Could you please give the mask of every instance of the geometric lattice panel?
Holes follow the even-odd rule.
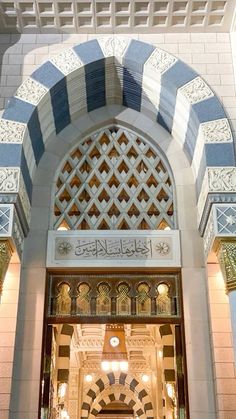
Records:
[[[132,132],[116,127],[111,127],[96,133],[78,145],[64,161],[56,183],[56,187],[54,207],[54,229],[93,230],[152,230],[169,228],[173,230],[176,226],[175,221],[173,194],[173,187],[170,174],[166,165],[152,146]]]

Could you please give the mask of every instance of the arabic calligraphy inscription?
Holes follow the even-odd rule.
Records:
[[[82,239],[72,238],[68,238],[66,242],[58,237],[56,240],[56,247],[55,256],[57,260],[70,258],[68,259],[79,260],[98,259],[121,259],[119,260],[141,259],[148,260],[146,259],[170,258],[172,253],[169,239],[165,242],[160,242],[160,239],[156,238],[101,238],[97,239],[93,238],[86,238]]]

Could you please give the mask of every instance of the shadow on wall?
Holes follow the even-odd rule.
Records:
[[[47,32],[38,30],[26,28],[25,33],[21,33],[17,23],[17,10],[8,3],[4,3],[0,1],[0,116],[2,115],[3,111],[7,106],[9,100],[14,94],[19,85],[22,83],[24,73],[23,68],[25,57],[32,51],[49,44],[56,44],[61,43],[66,40],[70,35],[59,33],[57,29],[53,30],[50,30],[50,37]],[[37,67],[35,62],[31,60],[29,65]],[[33,70],[29,72],[31,74]]]
[[[15,75],[12,73],[16,72],[13,70],[14,62],[9,57],[11,53],[16,52],[16,46],[21,36],[17,28],[17,22],[16,17],[11,15],[7,13],[9,4],[5,3],[0,3],[0,117],[3,110],[6,106],[9,99],[14,93],[16,87],[12,85],[14,81],[10,79]],[[12,70],[9,68],[12,67]]]

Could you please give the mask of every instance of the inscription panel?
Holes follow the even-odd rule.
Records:
[[[122,260],[122,266],[155,266],[180,267],[180,261],[179,231],[168,231],[155,232],[147,231],[143,232],[137,231],[128,232],[114,231],[91,231],[87,232],[71,231],[50,231],[48,238],[48,254],[47,267],[65,266],[67,267],[92,266],[115,266],[119,267]]]

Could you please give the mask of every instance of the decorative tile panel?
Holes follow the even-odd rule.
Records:
[[[207,84],[205,82],[201,77],[196,77],[196,78],[192,80],[188,83],[179,89],[179,91],[187,100],[189,102],[192,104],[195,104],[214,96],[214,94]]]
[[[102,38],[99,38],[98,41],[100,45],[104,55],[106,57],[112,56],[123,57],[124,54],[130,42],[131,41],[127,38],[117,37],[119,38],[113,37],[104,38],[106,37]]]
[[[213,204],[211,209],[206,228],[204,234],[204,246],[205,252],[206,258],[213,247],[214,243],[216,243],[223,238],[225,239],[230,238],[232,239],[232,237],[236,238],[236,204]]]
[[[19,256],[21,258],[23,247],[24,238],[24,234],[22,229],[20,223],[14,204],[0,204],[0,238],[9,238],[11,245],[11,247],[16,249]]]
[[[1,167],[0,170],[0,193],[11,193],[18,192],[19,188],[20,170],[21,169],[17,167],[15,168],[5,167]]]
[[[1,118],[0,121],[0,143],[22,143],[23,141],[24,136],[26,128],[26,124],[21,123]]]
[[[8,236],[11,235],[11,229],[13,213],[13,209],[14,209],[13,205],[8,205],[0,204],[0,237]]]
[[[209,187],[209,191],[212,192],[235,192],[236,190],[236,167],[219,167],[215,168],[208,168]]]
[[[31,78],[27,78],[20,86],[17,90],[15,96],[16,97],[33,105],[38,105],[43,96],[48,92],[48,89],[44,86],[42,85],[38,82]]]
[[[172,55],[171,55],[163,50],[156,48],[148,59],[145,64],[145,67],[147,67],[151,68],[161,74],[162,74],[175,64],[177,62],[177,58]]]
[[[60,53],[55,57],[50,60],[63,74],[67,75],[74,71],[83,66],[83,63],[72,49],[66,49],[66,50]]]
[[[214,208],[214,213],[216,221],[217,234],[222,235],[236,235],[236,206],[235,204],[227,205],[222,204],[220,205],[215,205]]]
[[[221,119],[217,120],[211,121],[201,124],[201,128],[204,136],[205,143],[219,143],[232,142],[233,140],[232,133],[229,124],[228,120],[225,118]]]

